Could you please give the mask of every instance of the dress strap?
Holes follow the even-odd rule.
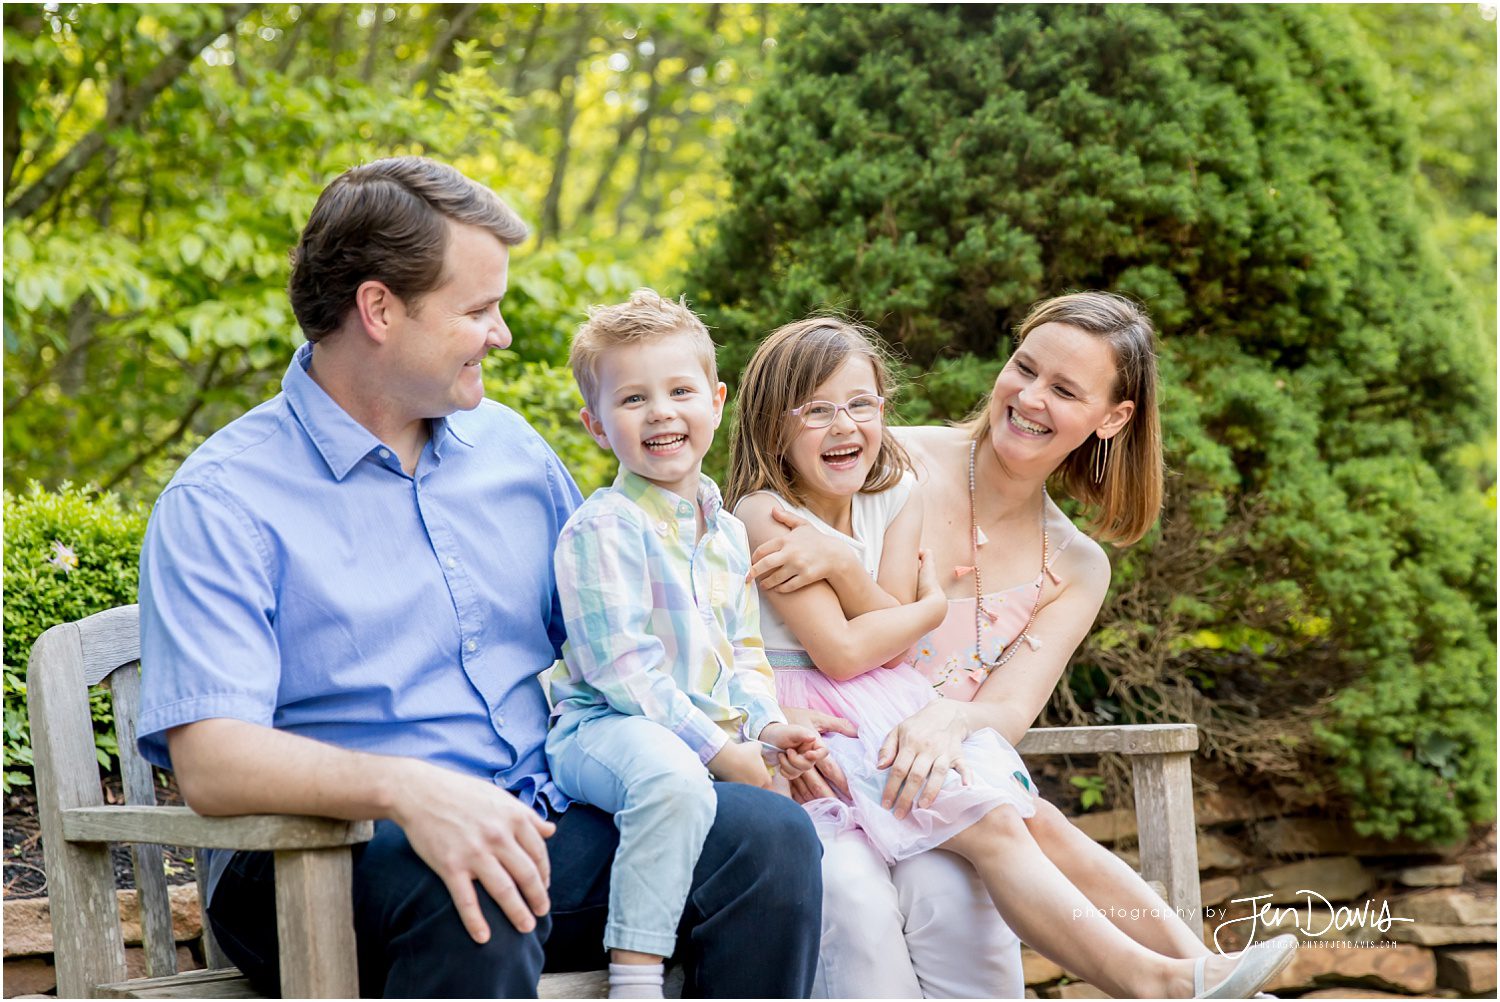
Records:
[[[1043,568],[1043,574],[1039,576],[1039,583],[1042,576],[1052,579],[1053,584],[1061,584],[1061,580],[1051,567],[1057,559],[1080,534],[1080,530],[1071,520],[1064,517],[1064,521],[1069,531],[1064,539],[1050,554],[1046,564]]]

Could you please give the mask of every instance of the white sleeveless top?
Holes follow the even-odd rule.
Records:
[[[877,578],[883,550],[885,532],[909,500],[915,485],[915,477],[908,471],[896,486],[879,493],[857,493],[851,500],[851,521],[852,535],[837,530],[807,509],[793,504],[771,490],[754,492],[767,495],[783,508],[807,520],[811,526],[850,545],[860,555],[862,563],[872,578]],[[760,594],[761,633],[766,650],[801,651],[805,650],[763,594]]]

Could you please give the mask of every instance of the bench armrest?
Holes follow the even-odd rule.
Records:
[[[1182,723],[1163,724],[1034,728],[1028,731],[1016,749],[1024,755],[1114,753],[1132,756],[1194,751],[1199,747],[1197,725]]]
[[[373,823],[291,815],[249,815],[222,817],[204,817],[183,806],[105,806],[66,809],[61,812],[63,837],[70,842],[120,842],[188,846],[215,849],[277,851],[332,848],[366,842],[373,836]]]

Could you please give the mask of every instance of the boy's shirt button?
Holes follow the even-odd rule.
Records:
[[[666,536],[670,530],[670,526],[664,521],[657,523],[656,530],[659,535]]]

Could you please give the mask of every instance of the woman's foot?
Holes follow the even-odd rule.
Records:
[[[1268,982],[1290,962],[1298,946],[1297,937],[1290,935],[1281,935],[1261,944],[1255,944],[1238,954],[1220,958],[1210,957],[1199,958],[1193,965],[1193,998],[1243,999],[1255,997],[1261,987]],[[1223,972],[1224,962],[1230,962],[1230,970]],[[1210,984],[1215,987],[1205,990],[1205,986]]]

